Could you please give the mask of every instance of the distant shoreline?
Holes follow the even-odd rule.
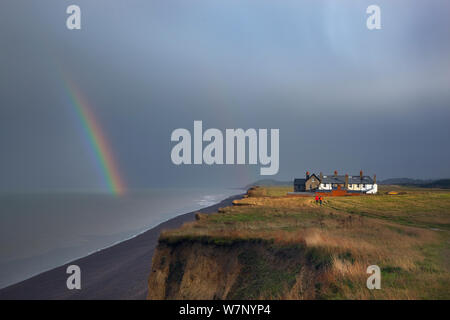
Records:
[[[41,299],[45,300],[60,299],[145,299],[147,292],[147,279],[150,273],[152,257],[157,244],[160,233],[165,229],[179,228],[183,223],[195,220],[195,212],[210,213],[217,212],[218,208],[232,205],[233,200],[241,198],[243,194],[238,194],[227,198],[220,202],[202,209],[179,215],[160,224],[140,234],[111,246],[97,251],[85,256],[7,287],[0,289],[0,299],[4,300],[15,299]],[[66,285],[67,276],[66,272],[67,266],[72,264],[78,265],[81,269],[81,290],[67,290]]]

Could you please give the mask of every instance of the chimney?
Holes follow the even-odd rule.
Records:
[[[375,185],[376,183],[376,174],[374,174],[374,179],[373,177],[374,183]]]
[[[306,171],[306,180],[308,180],[310,176],[310,175],[309,171]]]
[[[349,177],[347,173],[345,176],[345,183],[344,188],[347,189],[348,189],[348,187]]]
[[[324,173],[320,172],[320,178],[319,176],[320,182],[322,182],[323,178],[323,174]]]
[[[360,178],[362,181],[363,177],[363,172],[361,169],[360,174]]]
[[[334,172],[334,176],[337,177],[338,172],[335,170]]]

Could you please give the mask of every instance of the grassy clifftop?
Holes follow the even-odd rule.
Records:
[[[218,213],[209,215],[197,214],[197,221],[189,223],[178,229],[164,232],[161,236],[158,251],[154,259],[149,284],[149,292],[160,292],[148,298],[237,298],[250,299],[263,298],[286,299],[413,299],[450,298],[450,235],[450,192],[444,190],[383,186],[378,195],[371,196],[326,198],[323,206],[316,205],[312,197],[285,197],[292,188],[276,186],[251,189],[246,198],[236,201],[234,206],[220,209]],[[382,271],[381,290],[367,290],[367,266],[376,264]],[[387,195],[386,192],[395,189],[400,195]]]

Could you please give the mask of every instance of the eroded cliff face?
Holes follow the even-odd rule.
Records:
[[[149,277],[148,299],[315,299],[317,288],[323,280],[323,271],[329,262],[328,257],[307,249],[302,245],[280,247],[269,243],[260,243],[249,241],[243,241],[236,243],[216,244],[211,242],[186,240],[174,243],[160,242],[153,258],[151,273]]]

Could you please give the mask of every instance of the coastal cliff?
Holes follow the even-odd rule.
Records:
[[[148,299],[290,299],[312,299],[316,297],[315,289],[320,281],[320,276],[327,265],[326,257],[321,261],[314,261],[314,257],[303,245],[287,246],[281,247],[267,242],[247,241],[216,243],[204,239],[197,241],[188,241],[172,243],[163,242],[159,244],[157,251],[153,259],[153,265],[149,279]]]
[[[287,197],[288,187],[275,187],[253,188],[241,200],[234,200],[232,206],[219,208],[217,213],[210,214],[196,213],[196,221],[183,224],[181,228],[169,230],[161,233],[153,259],[148,282],[148,299],[448,299],[450,260],[441,258],[448,256],[449,235],[442,230],[449,230],[450,204],[449,192],[444,190],[434,190],[399,188],[396,196],[388,195],[393,186],[383,187],[379,195],[352,197],[326,197],[323,205],[317,204],[312,197]],[[368,290],[367,285],[367,267],[375,264],[381,268],[382,290]]]
[[[248,241],[241,241],[229,243],[215,243],[205,239],[198,241],[189,241],[177,243],[160,243],[153,259],[153,266],[149,280],[148,299],[312,299],[316,298],[316,289],[321,283],[321,276],[331,261],[325,256],[317,256],[317,252],[309,251],[302,245],[280,246],[268,242]]]

